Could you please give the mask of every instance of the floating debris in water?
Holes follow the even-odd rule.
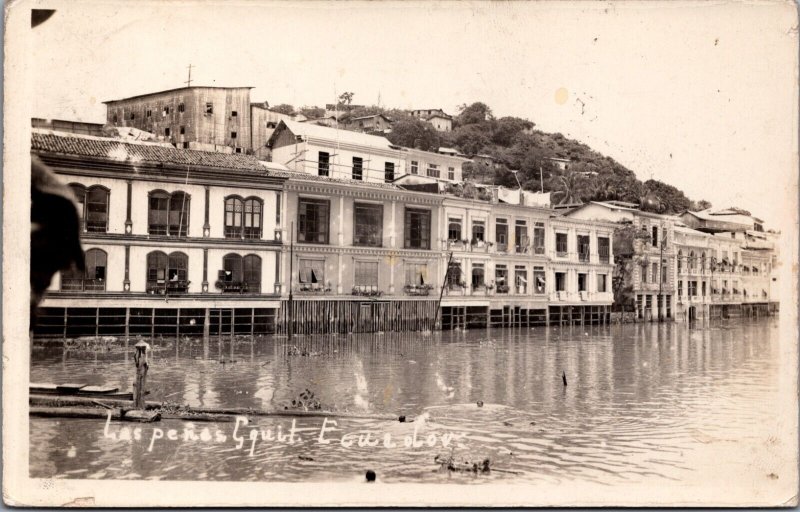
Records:
[[[448,455],[436,455],[434,458],[434,462],[440,465],[439,471],[463,472],[482,473],[489,473],[491,470],[491,461],[489,458],[485,458],[479,462],[474,462],[467,460],[456,460],[452,453]]]
[[[479,408],[484,406],[484,402],[482,400],[478,400],[477,403],[477,405]]]
[[[371,470],[367,470],[365,475],[367,483],[368,482],[375,482],[376,478],[376,474],[375,471]]]
[[[302,460],[303,461],[314,461],[315,459],[309,456],[303,455],[298,455],[298,459]]]

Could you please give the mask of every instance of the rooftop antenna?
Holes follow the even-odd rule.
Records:
[[[185,83],[187,84],[187,88],[191,86],[192,78],[191,79],[192,64],[190,63],[188,67],[188,79]]]

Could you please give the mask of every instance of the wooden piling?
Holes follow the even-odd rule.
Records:
[[[150,347],[146,342],[140,340],[134,347],[134,359],[136,371],[134,389],[134,407],[142,410],[145,408],[146,378],[149,366],[148,358]]]

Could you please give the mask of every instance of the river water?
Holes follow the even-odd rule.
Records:
[[[546,482],[583,481],[612,485],[622,482],[688,483],[724,467],[723,475],[754,471],[764,482],[780,478],[764,450],[781,450],[775,406],[778,402],[780,354],[776,318],[701,325],[653,324],[339,336],[295,339],[290,345],[285,338],[187,339],[153,339],[147,387],[150,400],[209,407],[293,408],[299,399],[327,410],[404,415],[415,421],[339,418],[319,438],[324,418],[297,417],[292,442],[248,438],[249,433],[292,429],[292,417],[252,417],[248,424],[195,422],[194,435],[207,428],[210,438],[191,439],[184,422],[173,419],[146,425],[91,420],[30,418],[30,476],[56,478],[257,481],[361,480],[367,468],[375,471],[382,482]],[[134,371],[131,341],[76,345],[36,342],[32,350],[31,382],[110,384],[131,390]],[[451,458],[458,469],[489,459],[490,473],[442,470],[436,456]],[[139,440],[124,439],[124,427],[141,427]],[[359,446],[358,433],[363,441],[376,441],[378,446]],[[176,428],[175,440],[168,439],[167,430]],[[307,390],[315,395],[311,399],[299,397]]]

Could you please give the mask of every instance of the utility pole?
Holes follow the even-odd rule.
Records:
[[[188,88],[189,86],[190,88],[192,80],[191,77],[192,64],[190,62],[190,64],[188,67],[188,80],[184,83],[186,83]]]
[[[543,186],[543,170],[541,165],[539,166],[540,174],[540,183],[541,191],[542,195],[544,193]]]
[[[294,228],[294,221],[291,222],[290,245],[290,259],[288,284],[289,288],[288,311],[288,324],[287,328],[288,336],[288,340],[291,341],[293,334],[293,276],[293,250]]]
[[[433,329],[437,328],[435,327],[438,320],[439,310],[441,306],[444,290],[447,283],[447,277],[448,277],[453,256],[452,250],[449,254],[449,256],[446,268],[446,272],[444,273],[444,277],[442,285],[440,292],[440,296],[438,301],[433,324]]]

